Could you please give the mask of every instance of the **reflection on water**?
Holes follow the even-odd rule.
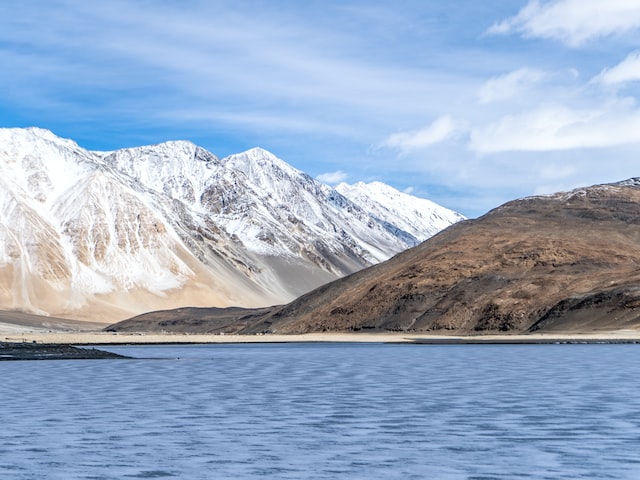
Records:
[[[160,478],[201,479],[225,478],[394,479],[636,479],[640,477],[640,345],[577,345],[429,346],[365,344],[296,344],[292,345],[244,345],[108,347],[113,351],[146,359],[128,360],[12,362],[1,363],[0,479],[95,479]]]

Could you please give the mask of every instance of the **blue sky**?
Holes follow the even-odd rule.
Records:
[[[40,126],[94,150],[108,150],[186,138],[222,157],[260,145],[296,167],[327,182],[382,180],[401,190],[426,197],[473,217],[514,198],[640,176],[640,0],[499,0],[337,1],[257,0],[253,1],[143,0],[134,1],[28,0],[0,3],[0,127]]]

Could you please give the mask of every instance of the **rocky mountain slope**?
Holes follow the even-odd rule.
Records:
[[[214,331],[297,333],[320,331],[380,330],[467,334],[473,333],[578,332],[640,328],[640,178],[623,182],[580,189],[553,195],[525,198],[508,203],[477,219],[455,224],[418,246],[399,254],[388,261],[323,286],[282,307],[275,307],[267,312],[226,312],[226,323],[221,321],[222,312],[218,312]],[[180,329],[180,312],[159,312],[128,321],[116,328],[136,330],[154,329],[173,318],[173,329]],[[189,312],[193,323],[199,312]],[[206,322],[197,327],[206,329]]]
[[[30,312],[36,314],[110,322],[145,311],[189,305],[226,307],[234,305],[254,307],[286,302],[322,284],[382,261],[431,235],[434,227],[426,220],[420,236],[404,230],[405,224],[395,225],[393,199],[389,198],[388,214],[376,214],[259,148],[222,159],[190,142],[178,141],[111,152],[91,152],[44,129],[0,129],[0,309]],[[460,216],[437,205],[426,207],[415,196],[416,208],[428,220],[434,208],[453,224]]]

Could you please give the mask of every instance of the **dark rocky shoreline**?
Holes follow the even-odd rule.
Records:
[[[82,359],[120,359],[131,358],[125,356],[92,348],[82,348],[66,345],[27,343],[0,342],[0,361],[31,360],[59,360]]]

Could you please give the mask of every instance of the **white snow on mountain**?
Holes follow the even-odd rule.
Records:
[[[336,190],[315,180],[259,147],[222,159],[190,142],[178,141],[108,152],[90,152],[41,128],[0,129],[0,309],[18,310],[71,318],[114,321],[147,311],[182,306],[259,306],[285,302],[324,283],[383,260],[423,240],[462,217],[427,200],[405,195],[381,183],[340,185]]]
[[[385,224],[394,233],[401,236],[403,232],[411,236],[405,239],[407,244],[417,244],[429,238],[452,224],[465,219],[462,215],[426,199],[417,197],[401,192],[386,184],[377,181],[369,183],[359,182],[352,185],[341,183],[336,186],[336,190],[353,202],[359,205]]]

